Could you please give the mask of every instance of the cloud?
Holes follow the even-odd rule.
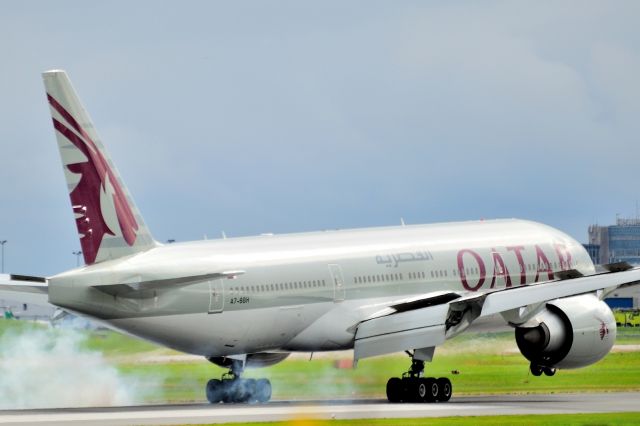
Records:
[[[540,5],[518,3],[328,2],[303,7],[294,2],[226,4],[193,1],[184,5],[144,2],[84,6],[73,2],[33,7],[12,4],[0,18],[0,45],[6,54],[0,86],[5,101],[0,107],[7,124],[0,131],[0,156],[11,159],[0,170],[0,181],[18,183],[0,186],[0,195],[7,205],[0,213],[0,223],[11,224],[8,268],[25,272],[50,273],[74,266],[77,243],[38,72],[51,67],[66,67],[143,214],[158,238],[184,240],[224,230],[233,235],[391,224],[401,216],[412,223],[508,216],[524,217],[549,223],[582,240],[590,221],[612,221],[616,212],[634,211],[638,123],[638,86],[640,43],[636,20],[640,6],[635,2],[589,2]]]

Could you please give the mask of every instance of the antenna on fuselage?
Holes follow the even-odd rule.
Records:
[[[223,239],[227,239],[227,237],[225,231],[221,231],[221,235]]]
[[[400,220],[401,226],[405,226],[405,222],[403,218],[401,216]]]

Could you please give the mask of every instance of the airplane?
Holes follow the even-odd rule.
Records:
[[[603,299],[615,289],[640,283],[640,269],[625,263],[602,265],[598,272],[582,245],[565,233],[538,222],[510,219],[328,231],[160,244],[153,237],[98,136],[65,71],[53,69],[42,74],[85,265],[48,277],[10,275],[0,285],[2,292],[21,293],[124,332],[182,352],[197,354],[229,371],[220,378],[211,378],[204,388],[209,403],[268,403],[272,393],[270,380],[243,378],[245,368],[274,365],[294,352],[315,352],[353,349],[353,363],[369,357],[406,351],[411,363],[406,373],[388,380],[385,391],[389,402],[446,402],[452,397],[451,379],[426,376],[424,364],[433,360],[435,348],[466,330],[477,319],[498,314],[514,329],[516,343],[534,376],[553,376],[557,370],[583,367],[599,361],[612,349],[616,335],[616,321]]]

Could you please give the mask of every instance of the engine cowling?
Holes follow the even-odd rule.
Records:
[[[567,369],[584,367],[592,364],[602,359],[611,349],[616,339],[616,323],[612,312],[608,305],[591,294],[555,300],[547,303],[544,309],[531,320],[515,329],[516,342],[523,356],[533,363],[541,366]]]

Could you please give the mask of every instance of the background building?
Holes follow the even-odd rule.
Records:
[[[617,218],[615,225],[601,226],[592,224],[588,229],[588,243],[583,245],[596,265],[620,262],[624,262],[640,266],[640,218]],[[628,308],[640,306],[640,290],[633,288],[616,291],[612,298],[606,300],[611,307],[621,307]]]

